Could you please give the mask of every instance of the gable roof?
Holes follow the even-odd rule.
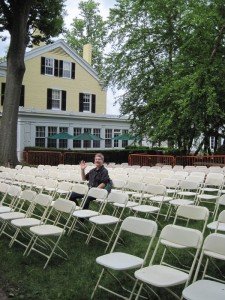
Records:
[[[57,48],[61,48],[76,62],[81,65],[82,69],[83,68],[98,81],[101,82],[101,81],[96,72],[91,65],[86,62],[76,51],[66,44],[66,42],[62,39],[60,39],[54,42],[54,43],[42,46],[40,46],[25,53],[25,62],[39,55],[44,55],[44,53],[51,51]],[[0,69],[6,70],[7,64],[6,60],[5,62],[0,63]]]

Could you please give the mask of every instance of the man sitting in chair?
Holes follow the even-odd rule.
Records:
[[[97,153],[95,156],[94,162],[95,164],[95,168],[91,169],[86,175],[85,172],[86,164],[84,160],[80,161],[81,175],[82,180],[89,180],[88,184],[89,188],[95,187],[103,189],[106,188],[110,193],[110,187],[108,190],[108,185],[109,187],[111,181],[108,174],[108,170],[104,167],[104,157],[101,153]],[[70,197],[70,200],[75,201],[78,206],[78,204],[77,199],[82,198],[84,195],[79,194],[73,191]],[[83,209],[88,209],[91,201],[95,200],[95,198],[93,197],[88,196],[83,206]]]

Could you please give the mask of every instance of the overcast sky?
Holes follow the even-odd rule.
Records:
[[[67,28],[69,29],[70,25],[71,24],[74,17],[79,17],[78,4],[81,1],[70,0],[68,0],[64,3],[66,3],[67,16],[65,19],[65,23]],[[106,19],[109,13],[109,9],[113,7],[115,5],[116,1],[117,0],[95,0],[95,2],[100,3],[99,7],[100,13],[104,19]],[[107,114],[119,114],[119,105],[113,105],[114,101],[114,96],[111,90],[108,90],[107,97]],[[0,41],[0,57],[6,55],[7,47],[8,49],[9,40],[5,42]]]

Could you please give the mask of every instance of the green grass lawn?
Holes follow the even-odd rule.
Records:
[[[23,256],[24,248],[15,242],[11,249],[8,246],[10,239],[3,234],[0,238],[0,250],[1,254],[0,267],[0,272],[1,286],[9,298],[16,299],[21,299],[54,300],[58,299],[69,300],[75,299],[82,300],[90,299],[91,294],[98,278],[101,268],[95,261],[97,257],[104,253],[105,245],[93,238],[88,245],[84,244],[87,236],[74,232],[69,236],[64,236],[60,243],[63,249],[65,249],[69,256],[67,261],[61,259],[55,256],[53,256],[45,270],[42,269],[47,259],[37,253],[33,252],[27,257]],[[136,242],[134,246],[138,252],[143,250],[145,244],[133,241],[130,236],[125,236],[125,245],[120,245],[124,251],[130,242]],[[118,299],[117,297],[107,293],[102,290],[98,289],[95,295],[94,299]],[[161,299],[170,300],[175,299],[164,290],[160,291]],[[115,288],[120,292],[112,278],[107,278],[105,282],[109,286]],[[160,223],[164,226],[168,223],[172,223],[172,217],[169,222],[165,222],[164,218],[160,218]],[[193,224],[197,229],[199,224]],[[151,250],[150,256],[147,262],[149,262],[152,252]],[[150,299],[155,300],[154,295]],[[157,236],[161,233],[159,229]],[[154,244],[156,245],[157,237]],[[206,234],[210,233],[207,230]]]

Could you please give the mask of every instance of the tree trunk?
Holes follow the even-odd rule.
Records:
[[[2,118],[1,122],[0,139],[0,165],[9,165],[14,166],[18,163],[17,152],[17,127],[19,104],[22,83],[25,70],[24,58],[27,42],[27,23],[32,2],[32,0],[18,0],[11,2],[11,12],[9,17],[11,21],[10,24],[9,31],[11,38],[7,58],[7,67],[6,84]]]

